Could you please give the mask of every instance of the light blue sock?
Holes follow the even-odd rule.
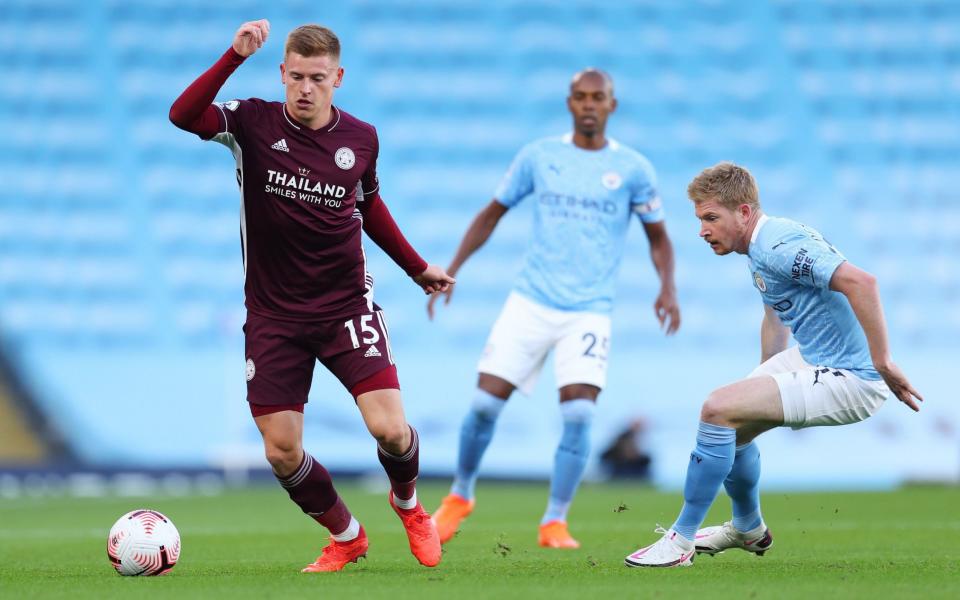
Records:
[[[481,460],[492,438],[497,418],[507,402],[481,389],[477,389],[470,409],[461,426],[458,463],[451,492],[469,500],[474,498],[475,485]]]
[[[724,486],[732,501],[733,517],[733,524],[736,529],[742,532],[747,532],[759,526],[763,522],[760,510],[759,487],[759,480],[761,468],[760,454],[757,446],[754,441],[736,448],[734,463],[730,472],[724,482]]]
[[[690,457],[684,489],[684,504],[679,516],[672,528],[687,540],[693,540],[720,488],[730,471],[734,462],[736,431],[732,428],[701,422],[698,429],[696,446]]]
[[[563,432],[556,452],[548,505],[540,524],[552,521],[566,521],[568,511],[588,462],[590,447],[590,431],[595,409],[595,401],[587,399],[576,399],[562,402],[560,407],[563,418]]]

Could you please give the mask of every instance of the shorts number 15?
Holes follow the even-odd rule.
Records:
[[[380,333],[370,324],[375,316],[368,314],[359,316],[359,322],[361,330],[363,343],[367,345],[371,345],[380,341]],[[344,326],[348,331],[352,342],[353,348],[359,348],[360,345],[353,319],[345,321]]]

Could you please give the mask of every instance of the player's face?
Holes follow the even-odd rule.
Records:
[[[609,82],[603,77],[596,74],[589,73],[582,76],[571,85],[571,91],[567,101],[568,107],[574,119],[575,130],[582,135],[590,137],[604,133],[608,115],[616,109],[616,102]]]
[[[717,255],[725,255],[735,251],[742,253],[746,251],[745,242],[748,224],[752,211],[749,205],[740,205],[737,210],[730,210],[712,199],[694,203],[695,213],[701,224],[699,235],[706,241]]]
[[[320,127],[326,124],[315,122],[320,118],[327,118],[329,108],[332,103],[334,91],[342,82],[343,72],[338,59],[327,55],[306,57],[290,51],[281,65],[281,78],[286,88],[286,109],[299,121],[312,128]]]

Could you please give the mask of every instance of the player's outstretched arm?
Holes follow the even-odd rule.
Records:
[[[169,117],[172,123],[182,129],[196,134],[205,139],[209,139],[220,132],[220,123],[217,110],[212,104],[217,94],[227,79],[245,59],[256,51],[267,38],[269,31],[269,22],[265,20],[247,22],[240,26],[234,37],[233,44],[215,64],[192,83],[176,100],[171,107]]]
[[[786,349],[789,342],[790,332],[789,328],[782,324],[782,323],[770,306],[764,304],[764,315],[761,327],[761,364],[770,358]]]
[[[503,215],[507,212],[508,208],[493,199],[487,206],[478,213],[467,230],[447,271],[451,277],[455,276],[466,260],[488,240]],[[440,295],[434,295],[429,299],[427,307],[428,317],[432,320],[435,313],[435,304]],[[450,284],[442,293],[445,305],[449,303],[452,297],[454,286]]]
[[[919,411],[919,403],[924,400],[913,387],[899,368],[893,361],[889,351],[887,330],[883,313],[876,277],[845,261],[835,271],[830,282],[830,289],[845,294],[865,333],[874,366],[897,398],[915,411]]]
[[[667,335],[672,335],[679,329],[681,320],[674,279],[674,255],[671,241],[667,233],[665,223],[661,221],[656,223],[644,223],[644,229],[650,244],[651,257],[661,282],[661,288],[654,305],[656,317]]]

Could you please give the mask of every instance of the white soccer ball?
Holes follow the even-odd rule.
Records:
[[[178,561],[181,547],[179,532],[169,518],[157,511],[146,509],[137,509],[124,515],[112,526],[107,541],[107,554],[117,572],[126,576],[146,576],[161,575],[169,572]]]

